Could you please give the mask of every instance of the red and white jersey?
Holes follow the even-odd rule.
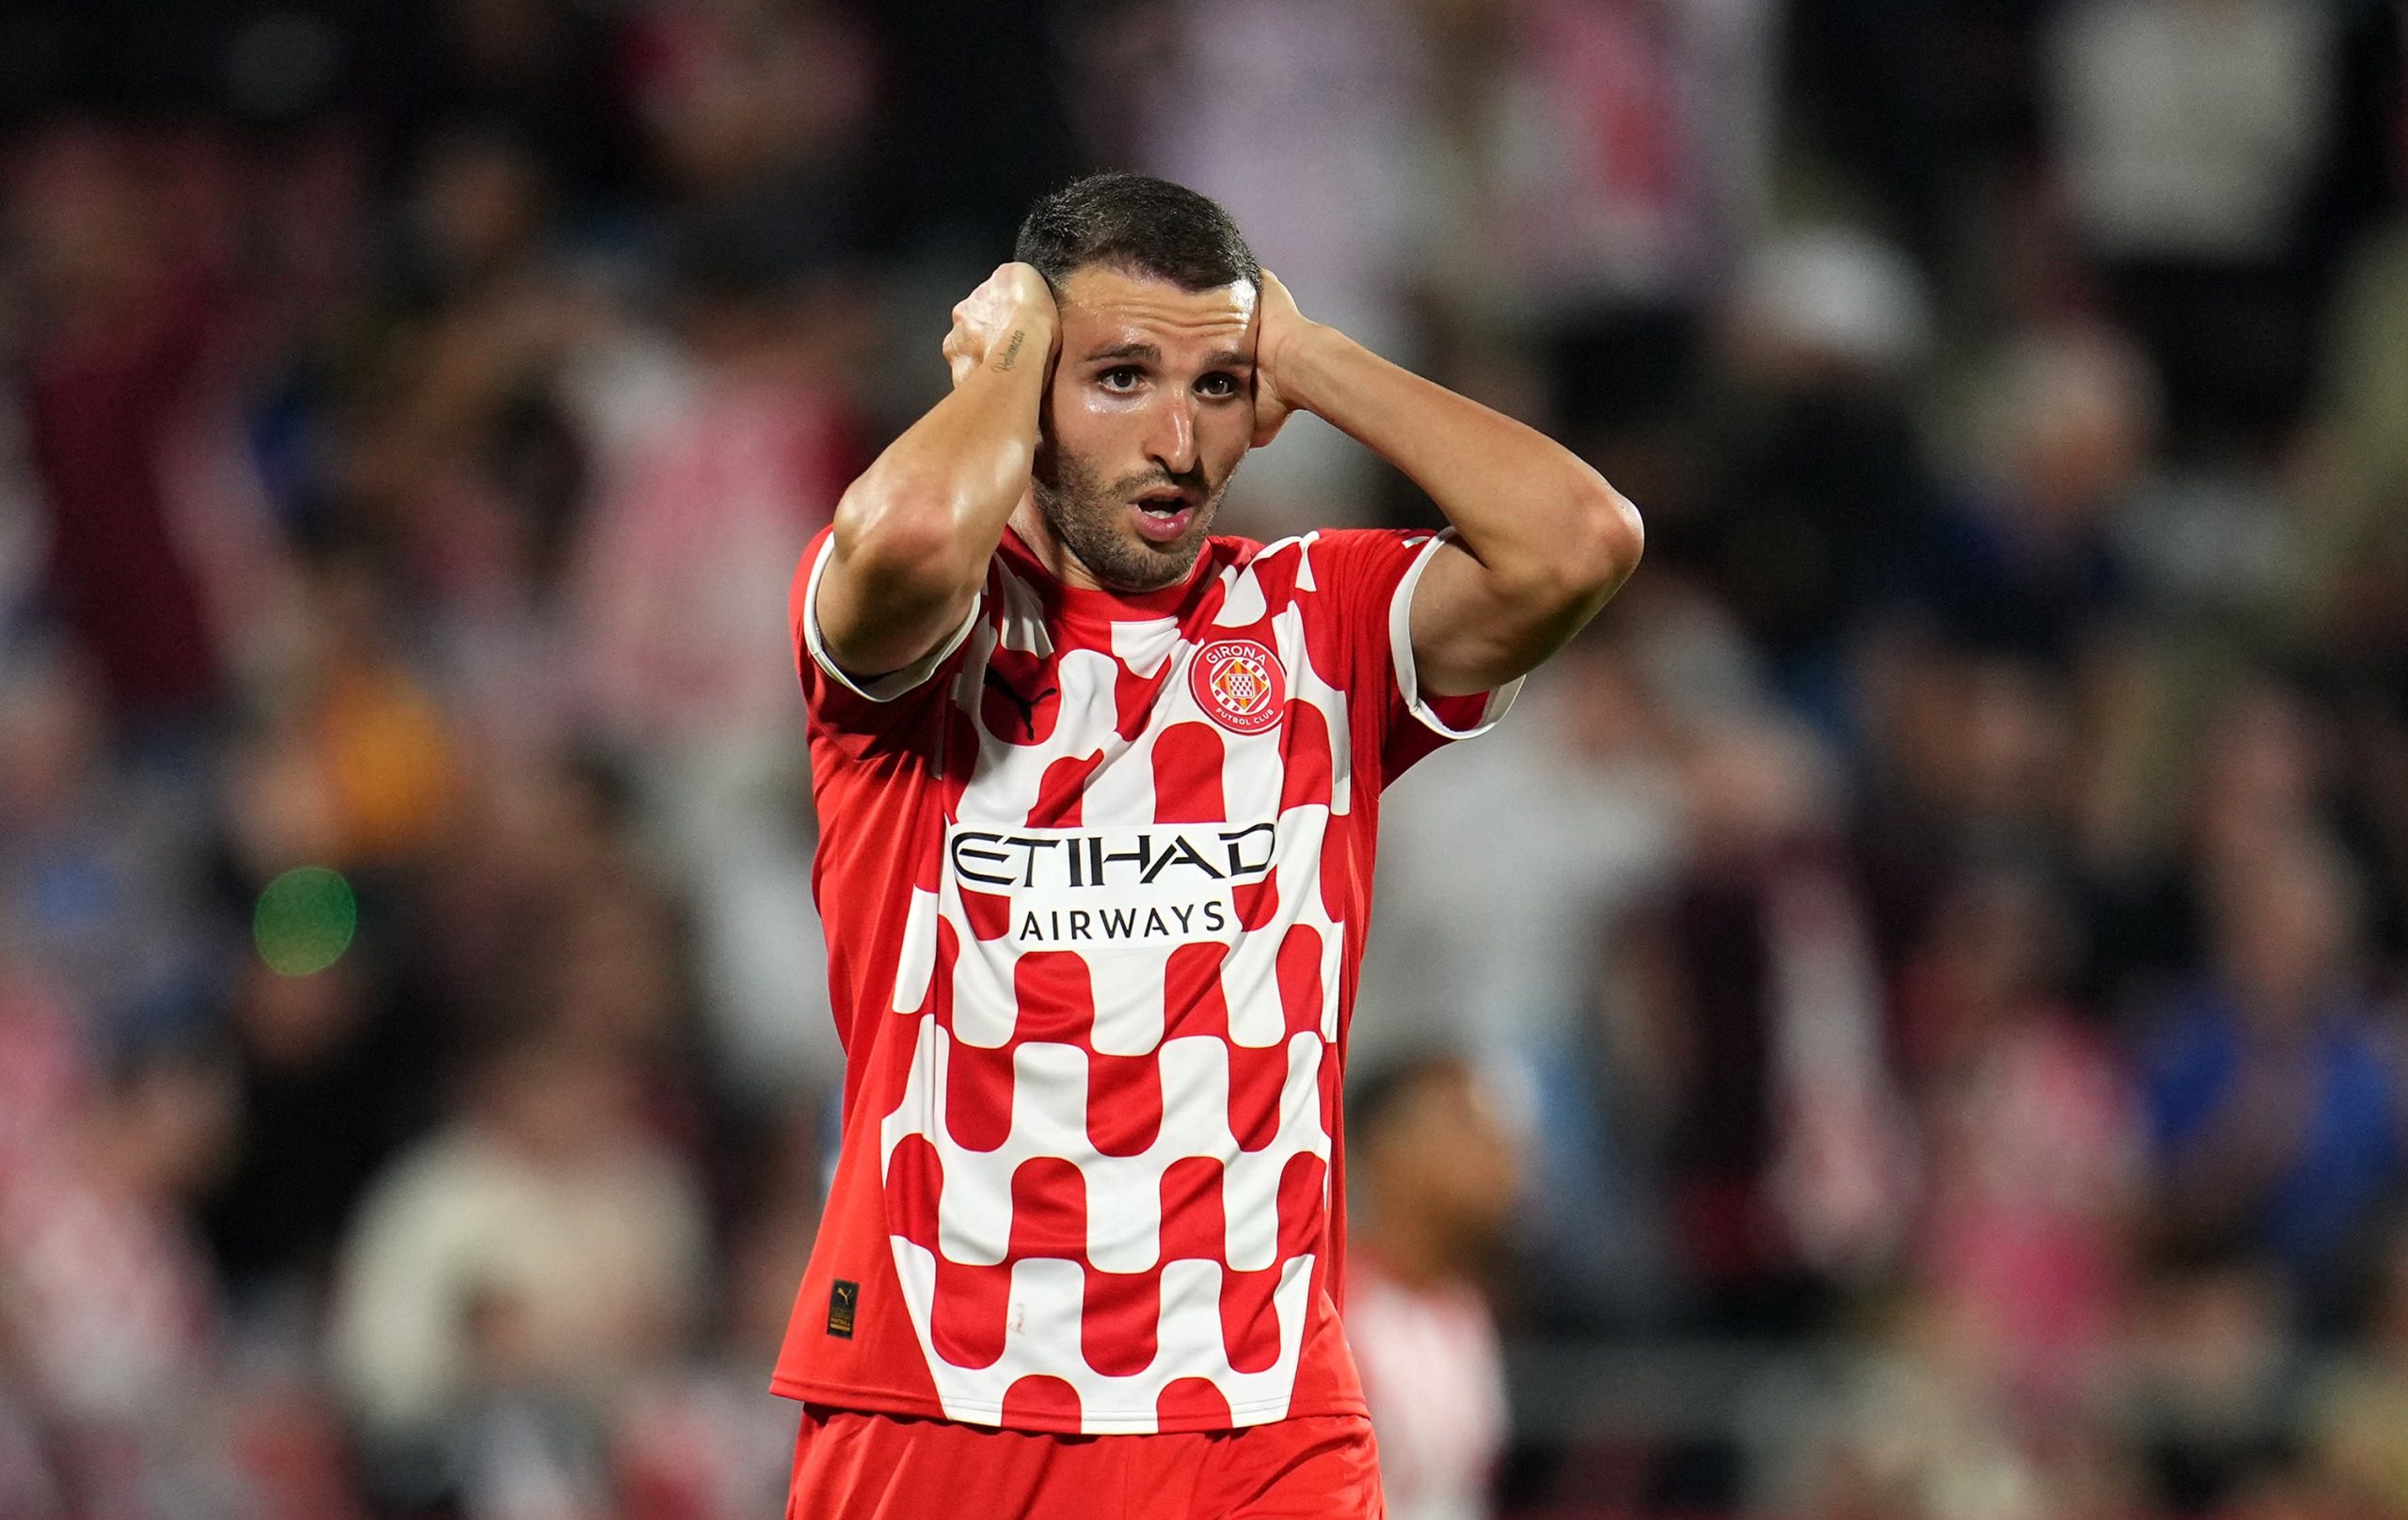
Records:
[[[1063,586],[1007,531],[971,614],[954,639],[917,667],[862,684],[841,673],[819,642],[813,602],[831,538],[816,538],[798,568],[791,602],[821,829],[814,884],[829,943],[832,1003],[848,1054],[843,1144],[827,1211],[771,1385],[816,1402],[1055,1433],[1193,1432],[1365,1409],[1333,1303],[1341,1269],[1340,1064],[1369,910],[1379,791],[1418,757],[1500,717],[1513,688],[1466,699],[1418,696],[1407,626],[1411,592],[1436,542],[1429,535],[1355,530],[1261,545],[1212,537],[1184,584],[1135,596]]]
[[[1388,1275],[1367,1251],[1352,1261],[1345,1309],[1349,1338],[1364,1383],[1378,1449],[1384,1498],[1390,1520],[1481,1520],[1492,1512],[1490,1496],[1510,1429],[1502,1347],[1489,1306],[1476,1290],[1462,1282],[1416,1287]]]

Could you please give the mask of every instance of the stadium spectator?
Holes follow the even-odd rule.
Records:
[[[423,1504],[518,1482],[521,1455],[531,1483],[593,1483],[610,1395],[686,1343],[709,1264],[702,1201],[682,1163],[642,1131],[636,1073],[626,1054],[591,1037],[536,1029],[504,1039],[477,1065],[468,1110],[403,1155],[365,1197],[342,1254],[328,1340],[333,1364],[364,1432],[388,1499]]]
[[[1735,612],[1772,666],[1784,697],[1832,721],[1840,703],[1836,665],[1859,613],[1896,594],[1901,568],[1927,543],[1938,490],[1910,404],[1912,377],[1928,357],[1933,315],[1922,275],[1894,246],[1861,230],[1834,224],[1796,229],[1768,237],[1745,256],[1718,315],[1722,329],[1719,383],[1704,404],[1709,421],[1699,442],[1705,483],[1696,521],[1671,524],[1665,547],[1677,564],[1700,574]]]
[[[1659,1055],[1657,1163],[1697,1322],[1721,1332],[1782,1334],[1814,1322],[1833,1284],[1887,1268],[1904,1241],[1915,1187],[1916,1154],[1894,1083],[1894,1050],[1862,896],[1831,823],[1828,759],[1802,731],[1769,719],[1705,724],[1685,745],[1682,762],[1693,845],[1683,870],[1658,900],[1631,917],[1616,953],[1627,960],[1640,1018]]]
[[[1349,1101],[1358,1158],[1349,1188],[1358,1207],[1351,1222],[1344,1320],[1370,1401],[1388,1512],[1399,1520],[1483,1520],[1509,1431],[1501,1348],[1489,1301],[1520,1185],[1522,1138],[1490,1081],[1459,1056],[1427,1054],[1404,1059],[1365,1080]]]
[[[396,1148],[424,1124],[434,1106],[434,1031],[419,1025],[372,955],[363,951],[309,976],[287,976],[254,964],[239,980],[231,1020],[240,1098],[239,1121],[227,1172],[210,1196],[203,1219],[234,1312],[263,1321],[262,1331],[293,1346],[309,1344],[330,1285],[334,1256],[360,1195]]]
[[[2191,1246],[2264,1253],[2308,1325],[2330,1326],[2343,1308],[2401,1164],[2400,1114],[2391,1053],[2362,978],[2362,903],[2349,865],[2328,840],[2312,832],[2269,832],[2233,845],[2200,863],[2211,942],[2203,977],[2174,998],[2142,1049],[2142,1066],[2159,1179],[2156,1226],[2170,1241]]]
[[[1667,1289],[1659,1204],[1641,1161],[1651,1106],[1607,952],[1624,914],[1643,903],[1682,863],[1682,800],[1668,754],[1664,718],[1629,653],[1593,642],[1560,655],[1560,679],[1492,737],[1496,747],[1468,751],[1442,786],[1403,783],[1412,804],[1389,810],[1364,978],[1366,1015],[1353,1028],[1354,1057],[1367,1067],[1481,1029],[1491,1063],[1535,1105],[1522,1228],[1540,1301],[1549,1320],[1565,1324],[1640,1322],[1660,1314]]]
[[[1905,964],[1897,994],[1907,1068],[1922,1111],[1926,1180],[1916,1269],[1931,1307],[1988,1369],[1999,1397],[2018,1413],[2086,1419],[2104,1388],[2121,1338],[2130,1243],[2141,1200],[2143,1146],[2137,1093],[2111,1046],[2061,998],[2071,962],[2066,906],[2036,870],[2003,863],[1968,868],[1940,891],[1923,943]]]
[[[1979,431],[1987,455],[1974,464],[1975,478],[1949,496],[1925,557],[1909,572],[1921,610],[1956,638],[1975,646],[2071,666],[2097,657],[2102,638],[2115,634],[2134,594],[2130,551],[2117,538],[2118,515],[2146,478],[2155,426],[2155,386],[2145,358],[2111,330],[2072,327],[2023,335],[1998,360],[1990,414]]]
[[[200,374],[225,338],[222,276],[166,193],[165,154],[143,154],[141,142],[104,131],[52,134],[21,169],[9,207],[28,309],[41,315],[23,348],[22,439],[37,483],[48,544],[47,587],[54,613],[91,661],[110,719],[121,736],[164,737],[209,720],[211,705],[223,696],[219,630],[211,625],[198,575],[173,518],[171,460],[178,429],[190,420]]]
[[[2335,134],[2342,6],[2261,0],[2077,0],[2057,11],[2043,48],[2048,128],[2077,237],[2102,272],[2118,314],[2150,350],[2166,379],[2169,418],[2178,446],[2197,454],[2236,427],[2264,428],[2288,420],[2302,398],[2311,330],[2298,254],[2302,216]]]
[[[207,918],[201,828],[178,792],[141,782],[111,757],[105,691],[93,667],[70,646],[24,649],[0,674],[0,942],[68,990],[93,1051],[105,1053],[203,1030],[211,1017],[214,969],[223,930]]]
[[[125,1053],[109,1070],[74,1077],[54,1134],[17,1152],[0,1189],[0,1340],[34,1405],[41,1451],[77,1513],[150,1513],[163,1493],[228,1480],[210,1392],[220,1384],[220,1304],[190,1213],[224,1160],[233,1106],[229,1072],[212,1057],[167,1047]]]

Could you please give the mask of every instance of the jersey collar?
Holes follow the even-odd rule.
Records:
[[[1050,609],[1089,621],[1146,621],[1178,614],[1220,564],[1219,539],[1208,537],[1187,577],[1180,581],[1150,592],[1133,593],[1071,586],[1055,576],[1012,527],[1006,524],[1000,546],[1014,569],[1035,583]]]

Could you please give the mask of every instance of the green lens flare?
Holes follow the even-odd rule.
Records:
[[[357,916],[356,899],[344,876],[330,868],[311,866],[292,869],[276,878],[261,893],[254,913],[254,936],[261,957],[275,972],[291,976],[309,975],[329,967],[343,955],[355,936]]]

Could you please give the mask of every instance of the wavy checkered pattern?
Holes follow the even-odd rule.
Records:
[[[853,987],[879,994],[848,1026],[857,1073],[832,1222],[847,1239],[816,1254],[778,1380],[782,1390],[826,1399],[851,1350],[816,1334],[816,1278],[861,1280],[865,1306],[891,1283],[924,1384],[878,1403],[980,1423],[1088,1433],[1219,1428],[1361,1405],[1330,1303],[1341,1043],[1370,875],[1370,787],[1357,786],[1357,757],[1404,708],[1388,664],[1393,594],[1421,546],[1397,535],[1341,535],[1256,546],[1224,539],[1177,605],[1129,607],[1063,590],[1020,550],[997,556],[977,615],[919,699],[871,705],[814,688],[815,710],[885,729],[841,749],[815,730],[815,765],[904,772],[918,793],[895,817],[910,879],[883,862],[885,919],[861,941]],[[1227,693],[1189,675],[1199,648],[1246,639],[1273,661],[1286,699],[1279,721],[1250,735],[1207,707]],[[832,819],[818,888],[833,950],[847,913],[831,876],[866,881],[879,862],[827,865],[845,839]],[[861,1264],[869,1220],[843,1211],[849,1167],[877,1201],[883,1273]],[[1349,703],[1366,670],[1383,679],[1370,713]]]

